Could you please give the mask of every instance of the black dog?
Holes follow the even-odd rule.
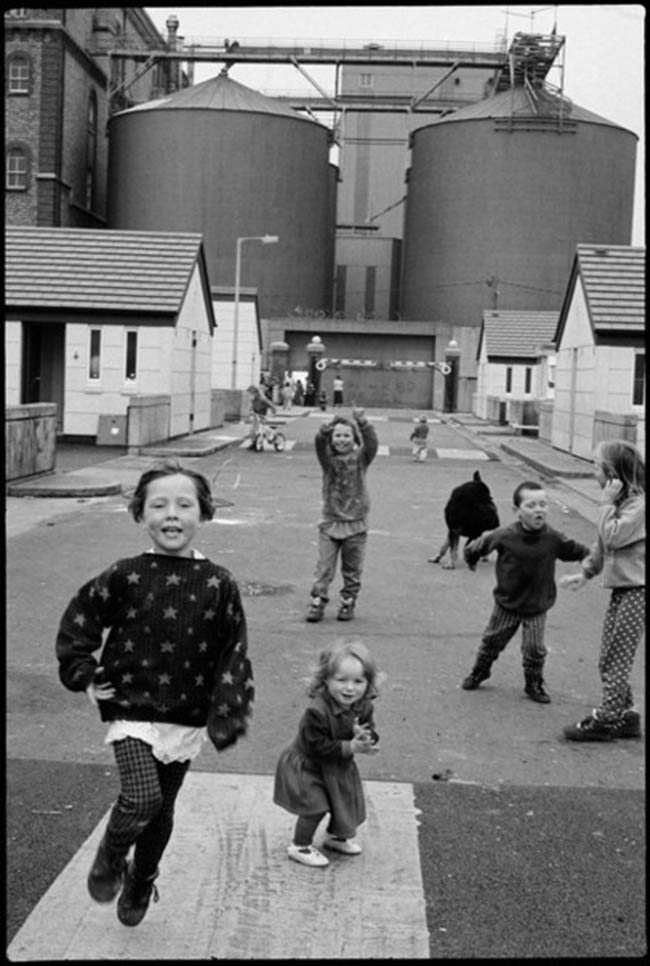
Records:
[[[435,557],[428,558],[430,562],[437,563],[441,561],[449,549],[449,561],[441,563],[444,569],[456,569],[460,537],[467,538],[465,545],[485,531],[493,529],[499,526],[498,512],[488,487],[481,479],[479,471],[475,471],[472,480],[454,488],[444,510],[444,515],[448,530],[448,534],[438,553]]]

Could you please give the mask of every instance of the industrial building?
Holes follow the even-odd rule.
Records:
[[[7,63],[7,224],[104,228],[119,231],[187,232],[202,235],[210,285],[224,288],[235,280],[257,297],[265,368],[281,363],[293,370],[311,369],[316,380],[331,380],[331,367],[317,375],[308,345],[319,335],[325,360],[335,361],[346,383],[365,404],[471,410],[476,392],[478,342],[485,310],[559,311],[577,244],[628,245],[631,240],[636,134],[577,106],[547,80],[550,69],[563,63],[564,37],[523,33],[485,50],[415,49],[400,46],[306,47],[187,43],[179,34],[179,18],[169,15],[166,38],[158,33],[142,8],[99,8],[95,10],[11,11],[4,16]],[[268,97],[229,77],[239,63],[291,63],[309,80],[310,64],[331,64],[335,70],[334,92],[292,97]],[[195,63],[214,63],[214,77],[192,85]],[[238,388],[249,382],[249,370],[235,375]],[[279,240],[273,246],[255,244],[272,235]],[[444,362],[453,370],[450,378],[439,373]]]

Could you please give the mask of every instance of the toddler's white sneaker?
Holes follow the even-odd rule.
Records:
[[[295,861],[308,866],[317,867],[323,867],[329,865],[329,860],[319,850],[312,846],[299,846],[293,843],[288,846],[288,856]]]
[[[325,847],[349,855],[356,855],[361,854],[362,849],[354,839],[343,839],[327,833],[323,844]]]

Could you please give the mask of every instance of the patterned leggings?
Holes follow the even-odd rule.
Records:
[[[139,876],[146,877],[154,874],[171,835],[173,827],[174,803],[191,762],[187,761],[164,764],[154,757],[151,748],[147,743],[131,737],[112,743],[120,776],[121,790],[111,812],[106,831],[106,841],[111,851],[125,856],[135,842],[134,860]]]
[[[637,647],[645,629],[645,587],[613,588],[605,617],[599,659],[599,671],[603,687],[602,703],[594,713],[599,720],[615,724],[619,723],[625,711],[633,707],[633,699],[629,679]]]
[[[505,648],[522,624],[522,661],[524,669],[534,671],[541,671],[544,665],[547,651],[544,641],[544,633],[546,618],[546,612],[526,617],[495,604],[487,626],[483,634],[477,657],[479,663],[491,664]]]

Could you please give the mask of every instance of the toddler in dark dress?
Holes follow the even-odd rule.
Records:
[[[364,644],[358,641],[339,642],[322,652],[308,691],[311,701],[300,722],[297,737],[280,755],[275,774],[274,802],[298,817],[288,854],[291,859],[308,866],[328,866],[329,859],[312,844],[315,831],[326,813],[330,815],[323,846],[347,855],[358,855],[362,850],[354,838],[357,828],[366,818],[364,795],[360,775],[354,759],[355,754],[373,754],[377,752],[378,735],[374,727],[373,701],[377,694],[377,667]]]

